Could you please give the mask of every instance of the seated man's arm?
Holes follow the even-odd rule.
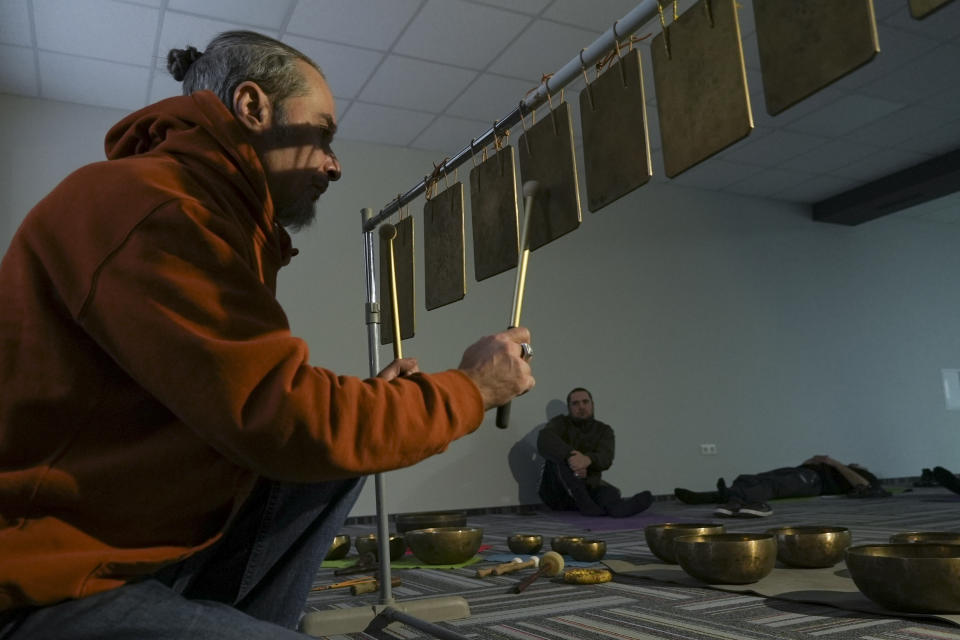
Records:
[[[613,462],[615,450],[615,436],[612,428],[604,424],[600,424],[603,431],[594,451],[586,451],[582,452],[592,460],[589,469],[597,471],[603,471],[609,469]]]
[[[850,467],[826,455],[817,455],[804,462],[804,464],[815,463],[826,464],[836,469],[841,475],[846,480],[854,487],[871,485],[869,481]]]
[[[538,434],[537,444],[538,452],[545,458],[559,464],[565,464],[572,451],[572,447],[564,439],[561,434],[561,426],[556,418],[548,423]]]

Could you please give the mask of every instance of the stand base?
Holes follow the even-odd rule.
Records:
[[[460,596],[448,596],[442,597],[396,602],[390,605],[380,604],[370,606],[347,609],[335,609],[309,613],[301,619],[300,630],[309,635],[317,637],[358,632],[363,631],[382,610],[389,607],[429,622],[435,622],[467,618],[471,616],[468,602]]]

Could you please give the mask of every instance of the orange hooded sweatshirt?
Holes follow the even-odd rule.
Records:
[[[276,225],[263,168],[243,129],[213,93],[201,93],[166,100],[128,116],[106,138],[107,161],[84,167],[68,177],[27,215],[0,265],[0,610],[83,597],[122,585],[216,542],[258,477],[307,482],[363,475],[407,466],[444,450],[451,441],[477,429],[484,415],[477,387],[459,370],[417,375],[389,381],[341,376],[309,364],[307,344],[292,335],[275,294],[276,274],[291,254],[288,235]]]

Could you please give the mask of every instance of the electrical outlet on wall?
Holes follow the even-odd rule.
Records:
[[[716,444],[700,444],[700,451],[702,455],[717,455],[717,448]]]

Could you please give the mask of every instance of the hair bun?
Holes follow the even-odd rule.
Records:
[[[168,54],[167,59],[167,69],[177,81],[182,81],[188,71],[195,61],[204,54],[191,45],[185,49],[171,49]]]

